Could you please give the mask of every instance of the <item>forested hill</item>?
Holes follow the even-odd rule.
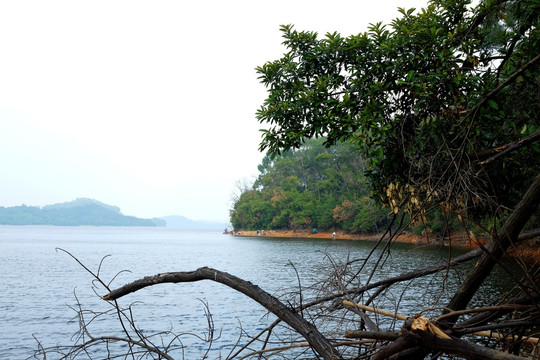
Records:
[[[92,199],[81,198],[74,201],[41,207],[27,206],[23,205],[14,207],[0,207],[0,224],[5,225],[49,225],[72,226],[84,225],[99,226],[165,226],[165,221],[157,219],[143,219],[131,216],[122,215],[118,207],[108,205]]]
[[[235,201],[231,216],[231,223],[235,229],[253,230],[262,229],[298,229],[302,228],[339,229],[349,231],[368,232],[377,231],[387,223],[388,209],[383,209],[376,205],[369,197],[368,183],[364,175],[365,163],[351,144],[340,144],[327,148],[323,145],[324,139],[310,139],[300,149],[286,152],[272,160],[268,155],[259,167],[259,175],[252,187],[240,189],[241,193]]]

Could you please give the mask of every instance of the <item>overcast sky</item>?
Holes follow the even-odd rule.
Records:
[[[124,214],[147,218],[171,215],[182,215],[195,220],[227,221],[236,180],[254,178],[263,155],[258,150],[261,125],[255,120],[255,113],[265,99],[265,88],[258,82],[255,67],[280,57],[284,52],[279,25],[294,24],[296,29],[317,31],[321,35],[335,30],[345,36],[365,31],[369,23],[380,21],[387,22],[398,16],[397,7],[424,7],[428,1],[412,0],[342,1],[286,0],[258,1],[133,1],[49,1],[0,0],[0,206],[40,206],[87,197],[120,207]]]

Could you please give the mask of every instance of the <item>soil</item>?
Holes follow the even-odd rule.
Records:
[[[394,240],[398,242],[417,244],[419,245],[434,244],[440,244],[463,248],[474,249],[484,245],[489,241],[489,237],[478,237],[474,240],[465,233],[460,233],[452,234],[449,240],[447,238],[442,242],[433,235],[428,234],[419,236],[411,233],[403,233]],[[268,231],[240,231],[233,234],[236,236],[257,237],[255,236],[269,237],[317,239],[332,239],[333,232],[319,232],[315,233],[310,230],[270,230]],[[537,237],[523,242],[516,247],[510,250],[510,255],[514,257],[519,257],[525,261],[540,264],[540,238]],[[360,234],[340,232],[335,232],[335,239],[374,241],[379,240],[383,234]]]

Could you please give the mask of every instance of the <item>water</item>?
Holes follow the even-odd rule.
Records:
[[[108,282],[114,278],[111,289],[145,276],[172,271],[190,271],[202,266],[208,266],[230,273],[253,283],[273,294],[280,294],[284,288],[295,288],[298,284],[296,270],[304,286],[321,279],[330,265],[328,257],[338,260],[365,257],[373,245],[369,242],[264,238],[241,238],[209,231],[186,231],[165,228],[101,227],[0,226],[0,269],[2,276],[0,299],[0,357],[8,359],[24,359],[30,357],[38,347],[37,338],[43,347],[70,344],[72,335],[78,330],[78,322],[74,308],[92,309],[96,311],[107,311],[111,309],[110,304],[100,299],[92,290],[92,276],[72,258],[57,247],[68,251],[92,271]],[[131,304],[137,325],[146,336],[169,328],[178,333],[194,333],[204,337],[208,335],[208,323],[205,314],[205,302],[211,312],[215,328],[221,334],[208,358],[225,358],[238,338],[240,328],[253,334],[262,330],[274,320],[263,308],[250,299],[222,285],[208,281],[187,284],[166,284],[144,289],[119,300],[124,308]],[[391,254],[384,268],[377,276],[384,278],[439,263],[447,257],[447,251],[432,247],[417,248],[411,245],[399,245]],[[406,305],[399,311],[412,311],[434,305],[439,297],[445,298],[448,294],[439,292],[441,277],[437,275],[413,282],[418,290],[403,295],[399,287],[385,295],[378,306],[391,308],[398,302]],[[208,344],[192,336],[182,337],[183,353],[178,350],[177,357],[190,359],[203,358]],[[110,317],[98,317],[89,328],[93,335],[120,334],[117,320]],[[457,283],[450,281],[446,292],[450,293]],[[102,349],[97,351],[95,358],[106,358]],[[488,289],[498,290],[499,280],[490,285]],[[102,296],[107,292],[97,286],[98,295]],[[92,314],[86,314],[85,321],[92,320]],[[304,294],[309,297],[310,291],[306,289]]]

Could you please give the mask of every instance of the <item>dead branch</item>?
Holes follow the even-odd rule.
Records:
[[[422,316],[418,315],[411,317],[359,304],[357,304],[344,300],[342,304],[349,306],[395,318],[405,320],[405,324],[401,332],[380,332],[352,330],[345,331],[345,338],[361,338],[393,341],[393,343],[382,348],[373,358],[374,360],[379,359],[385,359],[399,352],[411,349],[420,345],[423,349],[442,351],[449,354],[461,355],[469,359],[509,359],[519,358],[512,355],[508,357],[503,353],[496,350],[487,349],[463,340],[452,338],[427,319]],[[472,309],[460,313],[495,311],[508,310],[528,310],[532,308],[531,306],[510,305],[502,305],[489,307]],[[473,335],[498,339],[513,342],[518,340],[519,338],[515,336],[510,336],[490,331],[481,331],[472,333]],[[537,345],[540,341],[540,339],[533,337],[526,337],[522,341]],[[454,347],[448,342],[435,341],[433,339],[441,339],[455,341]],[[443,316],[448,317],[457,314],[453,313]],[[500,327],[507,327],[503,323]],[[409,337],[413,334],[417,337]],[[425,344],[429,341],[429,346]]]
[[[309,343],[300,343],[298,344],[267,349],[263,349],[256,351],[254,351],[239,358],[239,360],[243,360],[249,358],[253,356],[271,352],[275,352],[275,353],[291,349],[298,348],[303,348],[311,346]],[[353,341],[339,342],[334,344],[335,347],[342,346],[348,346],[372,343],[369,339],[364,341]]]
[[[486,337],[490,338],[494,338],[511,342],[519,341],[520,338],[517,336],[509,336],[494,332],[490,331],[481,331],[473,333],[473,335]],[[526,337],[521,340],[524,342],[530,343],[535,345],[539,343],[540,339],[535,337]]]
[[[403,282],[433,274],[438,272],[458,265],[479,257],[482,253],[482,249],[475,249],[441,264],[426,268],[405,273],[397,276],[371,283],[355,288],[353,288],[327,296],[319,298],[303,306],[304,309],[310,307],[326,302],[332,301],[350,295],[356,295],[361,294],[369,290],[377,288],[381,286],[387,286],[401,282]],[[296,311],[300,311],[298,307]]]
[[[379,340],[394,341],[398,339],[402,335],[401,332],[377,332],[371,331],[351,330],[347,330],[345,334],[345,338],[351,338],[370,339]]]
[[[484,324],[491,319],[498,318],[507,313],[514,310],[511,306],[520,305],[533,305],[537,306],[540,301],[540,293],[531,291],[523,294],[520,296],[507,302],[507,305],[511,305],[509,309],[489,310],[482,312],[467,319],[462,322],[453,328],[456,333],[460,333],[465,330],[465,328],[477,327],[480,325]]]
[[[522,232],[518,238],[518,242],[519,242],[531,239],[535,237],[540,236],[540,228],[535,228],[537,229],[534,229]]]
[[[486,312],[505,311],[528,310],[534,309],[535,307],[528,305],[506,304],[502,305],[484,307],[468,309],[457,311],[452,311],[442,315],[437,318],[437,322],[447,318],[459,315],[467,314],[477,312]]]
[[[233,354],[232,355],[232,350],[230,356],[227,357],[227,359],[233,359],[235,358],[246,349],[253,343],[259,339],[265,333],[267,333],[267,336],[264,342],[265,347],[268,342],[268,340],[273,330],[281,321],[280,319],[276,319],[272,324],[261,331],[256,335],[251,338],[247,343],[243,345]]]
[[[534,328],[539,326],[540,324],[538,321],[525,320],[519,321],[514,320],[512,321],[506,321],[498,323],[494,323],[486,325],[464,328],[459,330],[453,329],[452,334],[458,337],[469,334],[477,335],[482,334],[483,331],[489,331],[493,333],[493,330],[505,329],[516,328]]]
[[[353,303],[349,301],[343,300],[343,304],[347,306],[356,307],[360,309],[368,311],[387,316],[395,318],[402,320],[407,320],[408,316],[390,312],[388,311],[367,306],[360,304]]]
[[[404,315],[399,314],[359,304],[352,303],[348,301],[343,301],[343,304],[347,306],[356,307],[368,311],[406,321],[406,322],[410,321],[410,328],[413,330],[421,329],[420,330],[429,332],[443,338],[451,338],[435,325],[426,318],[418,314],[413,317],[409,317]]]
[[[235,290],[240,292],[256,301],[290,326],[305,338],[313,349],[323,358],[329,360],[340,359],[341,357],[334,347],[331,344],[315,327],[300,316],[292,309],[286,306],[277,299],[257,286],[249,282],[227,273],[207,267],[203,267],[191,272],[173,272],[154,275],[137,280],[112,291],[103,297],[104,300],[111,301],[149,286],[166,283],[175,283],[194,282],[204,280],[211,280],[225,285]]]
[[[457,339],[445,339],[427,332],[416,331],[407,333],[403,336],[413,344],[429,350],[441,351],[447,354],[456,355],[472,360],[523,360],[523,358],[503,352],[477,345],[465,340]]]
[[[411,331],[410,326],[408,329],[404,328],[399,332],[375,332],[359,331],[355,330],[347,331],[345,337],[350,338],[357,338],[393,341],[391,344],[382,348],[373,356],[372,360],[379,360],[386,359],[393,355],[409,349],[413,349],[417,347],[430,350],[441,351],[447,354],[461,356],[467,359],[478,360],[489,360],[493,359],[500,360],[514,360],[523,359],[518,356],[508,354],[503,352],[480,346],[464,340],[451,338],[444,338],[430,332],[424,331],[417,329]]]

